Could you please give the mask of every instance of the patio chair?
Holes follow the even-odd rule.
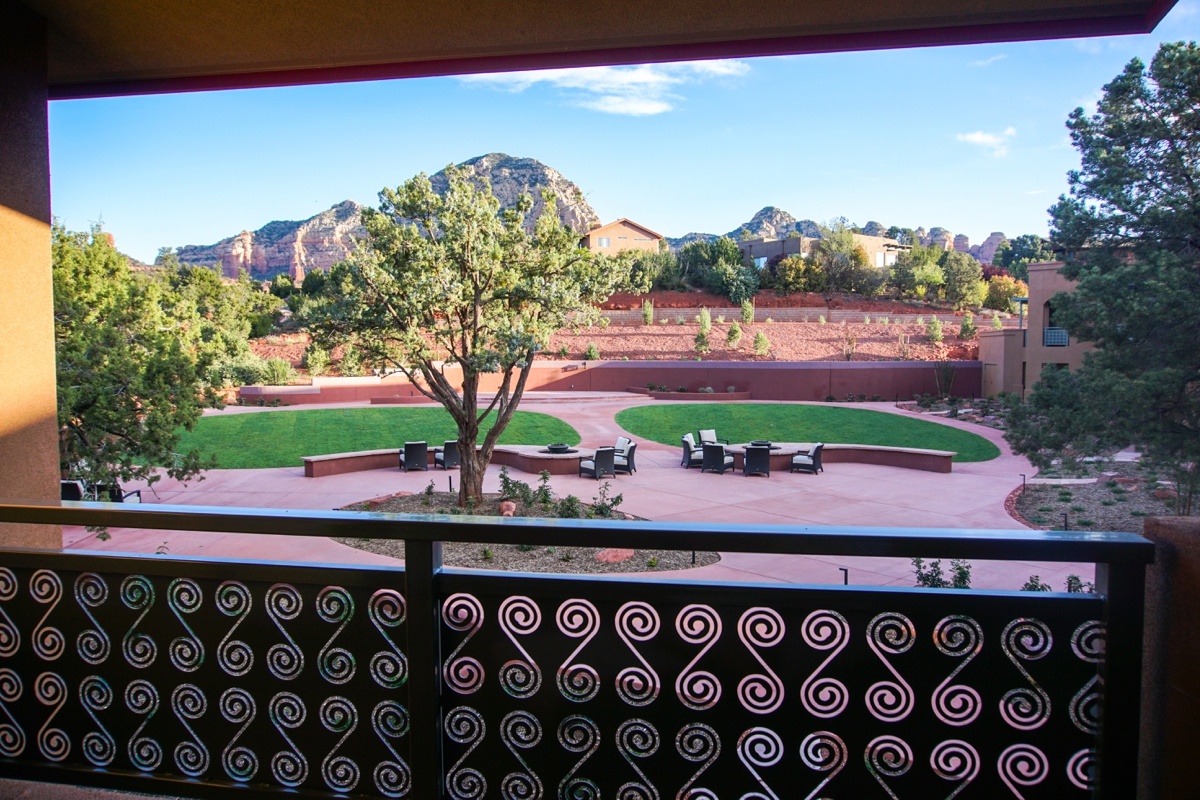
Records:
[[[119,503],[141,503],[142,499],[141,490],[132,490],[128,492],[124,491],[119,484],[109,485],[98,484],[95,488],[97,497],[108,502]]]
[[[683,448],[683,454],[681,462],[681,466],[688,468],[692,466],[701,466],[703,462],[703,454],[702,449],[698,448],[694,438],[690,432],[681,436],[681,441]]]
[[[724,444],[706,443],[703,446],[703,455],[701,471],[711,470],[720,474],[734,468],[734,456],[725,452]]]
[[[616,477],[615,460],[615,447],[599,447],[591,458],[581,457],[579,461],[579,474],[582,478],[585,474],[598,480],[605,474]]]
[[[631,475],[636,472],[635,456],[637,444],[630,441],[624,451],[617,450],[614,459],[614,467],[616,472],[623,472]]]
[[[60,480],[61,494],[61,500],[68,501],[82,501],[86,499],[90,499],[82,481],[78,480]]]
[[[799,454],[793,457],[791,464],[791,472],[805,472],[815,474],[823,471],[821,460],[821,452],[823,448],[823,443],[817,443],[809,454]]]
[[[457,440],[444,441],[443,447],[435,451],[434,456],[434,464],[435,468],[441,466],[443,469],[456,468],[460,467],[460,454]]]
[[[623,436],[617,438],[615,447],[618,456],[623,454],[632,442],[632,440]]]
[[[721,439],[717,438],[715,429],[706,429],[698,431],[698,436],[700,444],[717,443],[729,444],[728,439]]]
[[[399,468],[406,472],[417,470],[428,470],[428,446],[426,441],[406,442],[402,451],[399,456]]]
[[[768,446],[747,446],[745,450],[743,472],[744,476],[761,475],[769,477],[770,473],[770,450]]]

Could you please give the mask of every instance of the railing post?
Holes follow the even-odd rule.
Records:
[[[1102,800],[1133,798],[1137,796],[1143,649],[1143,633],[1145,621],[1145,564],[1105,564],[1096,566],[1096,591],[1105,598],[1106,650],[1100,672],[1104,682],[1104,700],[1098,750],[1099,772],[1097,776],[1098,796]]]
[[[442,542],[405,540],[405,596],[408,610],[407,623],[408,639],[410,723],[409,733],[412,783],[409,796],[415,800],[440,800],[443,796],[442,731],[440,692],[441,684],[441,665],[439,635],[439,610],[435,579],[442,566]]]

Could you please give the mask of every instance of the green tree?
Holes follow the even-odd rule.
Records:
[[[503,211],[488,185],[452,165],[446,169],[448,184],[443,195],[436,194],[424,173],[380,195],[380,208],[362,213],[368,237],[347,263],[333,294],[308,310],[306,321],[321,345],[347,340],[357,346],[371,364],[399,369],[422,394],[443,405],[457,424],[461,462],[460,505],[482,500],[482,479],[497,441],[521,400],[535,355],[555,332],[567,326],[569,314],[579,323],[598,318],[597,305],[628,282],[629,262],[595,257],[578,247],[578,235],[559,221],[551,201],[530,234],[522,226],[533,200],[524,195],[514,208]],[[491,400],[480,403],[480,381],[487,374],[498,374],[498,386]],[[460,378],[445,367],[458,367]]]
[[[813,244],[813,260],[825,277],[827,295],[837,292],[853,292],[868,289],[877,271],[870,264],[867,254],[854,238],[853,232],[841,222],[834,221],[833,227],[822,231],[822,238]]]
[[[1028,264],[1053,260],[1054,254],[1050,242],[1034,234],[1026,234],[1002,242],[993,257],[992,265],[1004,268],[1014,277],[1021,280],[1028,280]]]
[[[679,289],[682,285],[679,265],[676,256],[669,251],[650,252],[634,251],[629,281],[629,290],[640,295],[655,289],[664,289],[668,290]]]
[[[799,255],[791,255],[777,262],[774,268],[775,272],[775,288],[778,294],[784,294],[792,292],[820,292],[825,290],[825,275],[814,260],[805,258]]]
[[[979,305],[983,298],[980,285],[982,281],[982,268],[979,262],[969,255],[953,251],[946,251],[942,261],[942,267],[945,278],[945,298],[957,309]]]
[[[196,362],[179,333],[179,323],[167,313],[176,303],[166,282],[132,274],[127,262],[98,226],[85,233],[67,231],[57,223],[52,230],[52,265],[61,469],[70,477],[111,486],[126,480],[158,481],[163,473],[183,481],[195,476],[203,467],[198,451],[177,453],[181,428],[190,429],[203,412],[202,385]]]
[[[1105,89],[1094,116],[1077,108],[1066,123],[1081,158],[1081,168],[1068,174],[1069,191],[1050,209],[1052,238],[1067,254],[1063,274],[1077,282],[1074,292],[1054,296],[1055,317],[1075,338],[1096,343],[1077,373],[1045,373],[1025,404],[1014,411],[1013,446],[1039,462],[1059,454],[1083,457],[1134,442],[1150,461],[1171,472],[1179,492],[1178,512],[1188,513],[1196,489],[1200,454],[1200,358],[1195,332],[1200,329],[1200,156],[1200,50],[1195,43],[1163,43],[1148,69],[1136,58]]]
[[[1028,286],[1023,282],[1011,276],[997,275],[988,282],[988,292],[983,305],[988,308],[1009,313],[1013,310],[1012,299],[1018,297],[1028,297]]]
[[[728,330],[726,338],[726,345],[733,349],[737,349],[742,338],[742,331],[740,326],[737,321],[733,321]]]

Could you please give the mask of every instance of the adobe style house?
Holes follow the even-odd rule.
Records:
[[[772,258],[797,255],[807,258],[810,254],[813,243],[818,240],[808,237],[793,237],[781,239],[767,237],[739,241],[738,246],[746,265],[761,268]],[[878,268],[883,269],[894,265],[898,254],[909,248],[890,238],[857,234],[853,234],[855,242],[867,253],[868,263]]]
[[[771,0],[621,0],[586,9],[580,3],[508,2],[441,4],[292,0],[284,15],[256,0],[0,0],[0,777],[204,797],[947,797],[1125,799],[1194,796],[1192,750],[1197,737],[1188,619],[1171,621],[1169,595],[1152,620],[1181,656],[1180,668],[1143,682],[1146,569],[1155,545],[1134,533],[586,521],[482,521],[251,508],[59,502],[52,272],[48,101],[542,69],[1151,32],[1173,0],[1096,0],[1048,5],[1040,0],[780,4]],[[442,542],[621,547],[846,558],[911,556],[1095,564],[1096,594],[598,579],[442,569]],[[406,542],[403,568],[64,550],[60,524],[247,534],[387,538]],[[1174,716],[1142,727],[1142,686],[1151,704],[1170,689]]]
[[[1056,293],[1073,291],[1074,283],[1061,274],[1062,261],[1029,264],[1027,311],[1025,322],[1019,329],[981,330],[979,334],[979,358],[983,365],[983,391],[986,396],[994,396],[1001,392],[1015,393],[1024,397],[1047,366],[1064,369],[1077,369],[1082,363],[1084,354],[1094,346],[1072,339],[1065,329],[1055,324],[1051,299]]]
[[[613,254],[627,250],[639,250],[651,252],[658,252],[664,237],[658,233],[626,218],[622,218],[591,230],[580,239],[580,246],[594,253]]]

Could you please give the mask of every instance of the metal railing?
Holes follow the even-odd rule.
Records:
[[[1144,574],[1154,547],[1139,536],[1121,533],[827,528],[477,518],[78,503],[66,505],[0,504],[0,521],[405,540],[407,563],[396,569],[26,550],[0,550],[0,756],[7,776],[196,797],[276,797],[285,790],[302,797],[514,798],[820,796],[948,796],[968,787],[978,796],[1133,797],[1136,775]],[[1097,563],[1097,595],[865,587],[722,584],[644,578],[527,575],[443,569],[441,541],[867,556],[911,556]]]
[[[1043,346],[1048,347],[1066,347],[1069,343],[1068,331],[1064,328],[1052,327],[1043,328]]]

